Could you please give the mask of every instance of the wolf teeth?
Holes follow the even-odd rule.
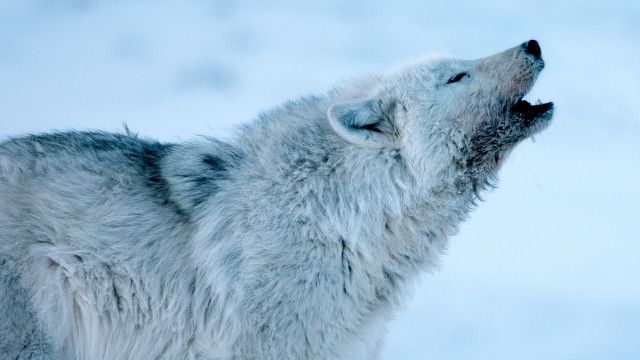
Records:
[[[533,134],[531,137],[530,135],[531,142],[534,143],[536,142],[535,136]]]
[[[543,102],[539,99],[537,99],[536,104],[537,105],[541,105],[542,103]]]

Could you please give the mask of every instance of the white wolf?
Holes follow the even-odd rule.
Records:
[[[478,193],[493,179],[504,158],[517,143],[544,128],[552,118],[552,103],[533,105],[523,99],[544,65],[538,43],[533,40],[496,55],[475,61],[446,58],[430,58],[389,73],[348,82],[325,95],[298,99],[267,112],[229,141],[211,139],[185,144],[163,144],[129,135],[71,132],[18,138],[0,144],[0,358],[11,359],[375,359],[385,322],[417,274],[434,266],[458,224],[472,208]]]

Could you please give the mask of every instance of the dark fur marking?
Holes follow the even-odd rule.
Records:
[[[106,264],[104,264],[107,275],[111,278],[112,289],[112,293],[114,297],[116,304],[116,309],[120,312],[123,310],[121,302],[121,297],[117,289],[114,278],[115,274],[112,269],[110,265],[105,263]]]
[[[396,288],[398,284],[397,280],[398,276],[387,269],[385,269],[387,268],[383,269],[383,274],[385,278],[385,279],[391,287],[393,289],[395,289]]]
[[[209,323],[210,319],[212,305],[211,301],[212,303],[211,297],[208,297],[207,300],[204,311],[204,323],[207,324]]]
[[[46,259],[46,263],[48,268],[56,268],[60,267],[60,264],[52,259],[48,257]]]
[[[189,284],[188,289],[189,295],[192,296],[195,294],[196,288],[196,284],[197,280],[195,276],[194,276]]]
[[[344,238],[340,237],[341,245],[341,260],[343,271],[343,293],[348,294],[347,286],[352,280],[353,270],[351,262],[349,259],[349,255],[348,252],[351,252],[344,239]]]
[[[379,124],[378,123],[374,123],[372,124],[367,124],[360,127],[362,129],[363,129],[378,133],[382,133],[382,132],[378,127]]]
[[[174,145],[144,140],[132,135],[102,132],[73,132],[67,132],[39,135],[30,135],[25,137],[12,139],[0,144],[0,151],[5,152],[9,155],[13,153],[28,153],[32,160],[58,154],[65,153],[70,155],[86,153],[95,157],[95,161],[101,161],[102,154],[109,152],[115,152],[122,156],[122,161],[127,162],[139,172],[148,188],[152,190],[152,195],[158,204],[172,207],[177,214],[182,218],[186,217],[185,213],[170,198],[169,187],[161,172],[160,162]]]
[[[208,154],[203,157],[202,162],[210,167],[211,170],[217,172],[222,172],[227,171],[225,162],[221,159],[220,158],[210,154]]]
[[[122,307],[121,301],[121,297],[114,282],[112,280],[112,287],[113,293],[116,303],[116,307],[119,312],[122,312],[123,308]]]
[[[214,193],[218,191],[221,181],[228,179],[228,169],[239,164],[241,157],[234,148],[221,142],[216,142],[215,145],[222,148],[219,152],[225,156],[223,157],[211,153],[200,155],[201,166],[197,166],[192,169],[182,169],[183,173],[174,174],[173,176],[180,178],[179,182],[184,185],[181,193],[181,197],[189,207],[194,207],[203,203]]]
[[[160,163],[174,145],[166,145],[158,143],[142,143],[141,148],[136,152],[130,153],[130,157],[135,160],[137,158],[141,162],[143,175],[146,179],[146,184],[152,191],[153,196],[160,205],[172,207],[177,214],[182,218],[187,218],[186,214],[171,198],[171,190],[167,180],[163,177]]]
[[[238,152],[229,145],[218,143],[219,146],[225,147],[223,157],[210,153],[202,155],[201,161],[204,167],[196,169],[194,173],[188,173],[177,175],[183,178],[185,182],[193,184],[189,188],[185,197],[189,200],[190,206],[198,206],[204,202],[214,193],[219,189],[221,181],[228,179],[229,175],[229,169],[238,165],[242,157]]]

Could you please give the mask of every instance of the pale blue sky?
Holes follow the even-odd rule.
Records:
[[[238,123],[251,120],[259,112],[291,97],[324,91],[341,79],[384,69],[429,52],[447,51],[468,58],[482,57],[533,38],[540,41],[547,66],[529,98],[555,101],[557,110],[553,125],[534,142],[522,143],[502,169],[499,187],[491,193],[452,240],[441,270],[426,276],[390,327],[383,359],[640,359],[640,250],[639,221],[640,89],[640,6],[637,2],[477,1],[428,2],[424,1],[279,2],[273,1],[39,1],[3,0],[0,4],[0,137],[70,128],[120,130],[124,121],[139,134],[172,141],[191,138],[193,134],[224,135]]]

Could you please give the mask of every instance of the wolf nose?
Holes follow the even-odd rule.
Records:
[[[531,40],[527,42],[522,44],[523,49],[524,47],[525,53],[526,53],[531,55],[538,59],[541,58],[541,49],[538,42],[535,40]]]

